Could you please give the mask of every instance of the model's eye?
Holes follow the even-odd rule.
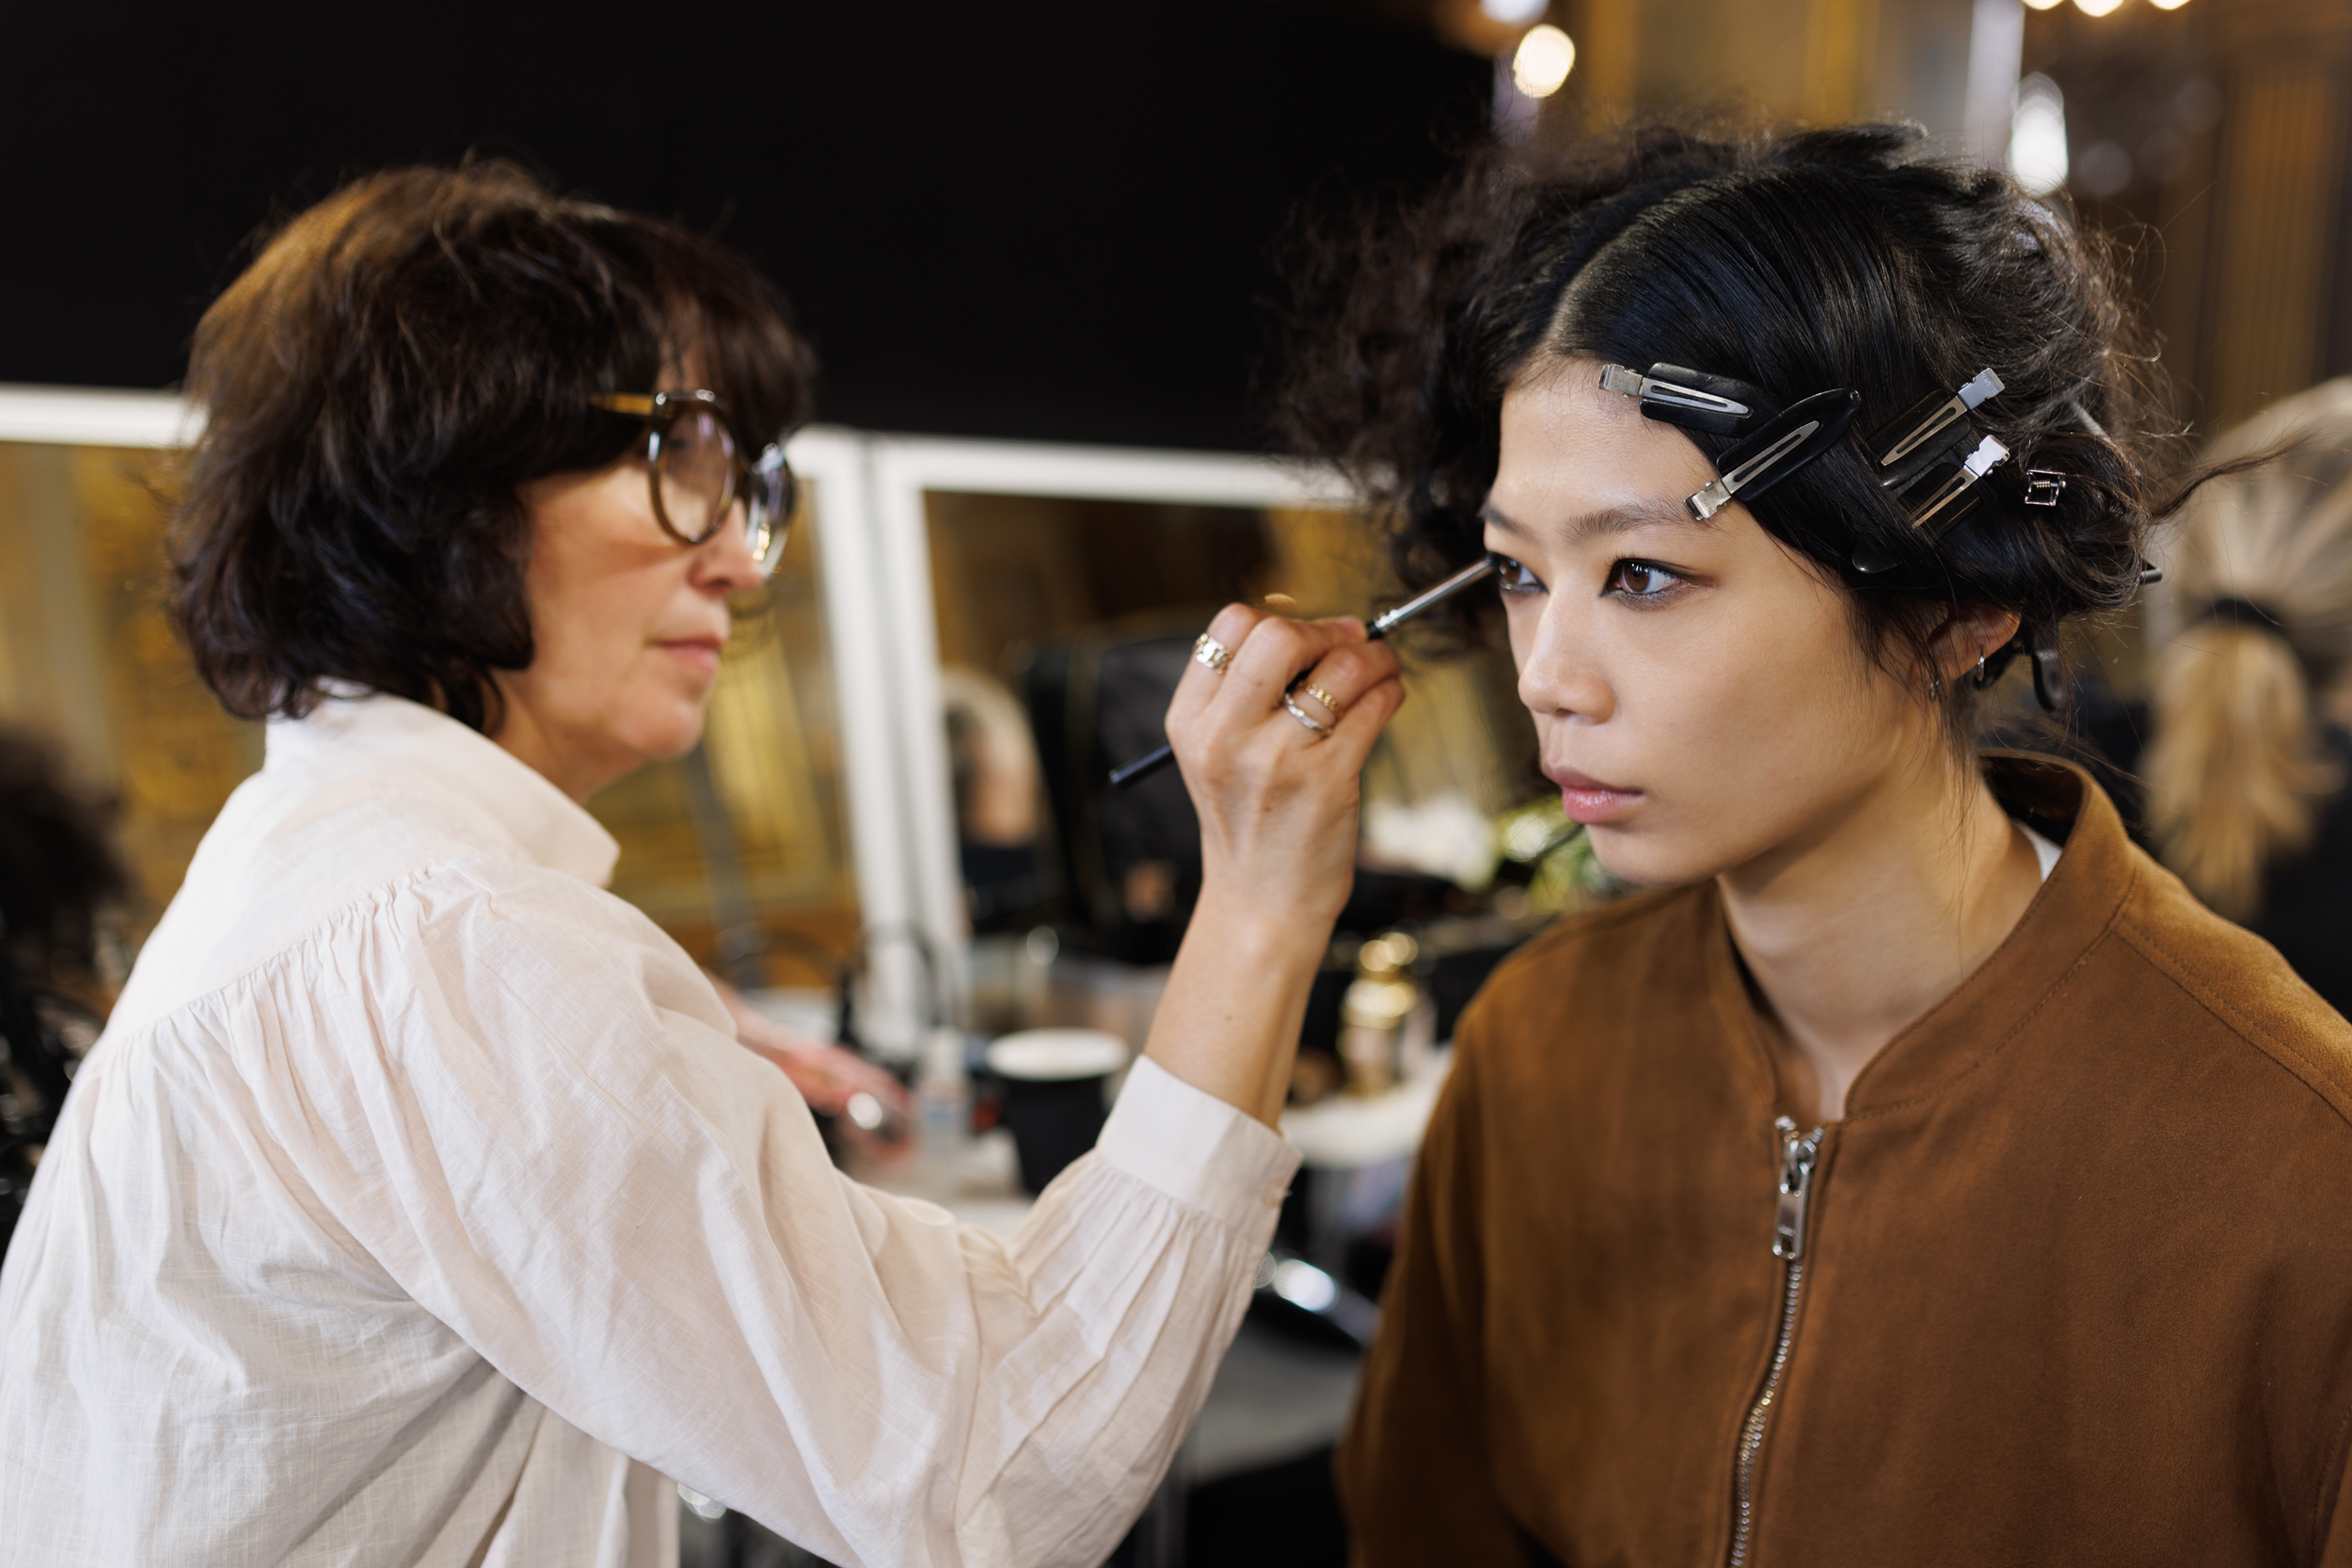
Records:
[[[1514,559],[1498,554],[1492,554],[1501,592],[1505,594],[1539,594],[1546,591],[1544,583],[1522,563]]]
[[[1647,599],[1661,597],[1682,580],[1676,573],[1656,563],[1626,559],[1613,564],[1605,590],[1636,599]]]

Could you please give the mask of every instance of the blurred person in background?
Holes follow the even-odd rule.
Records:
[[[2302,977],[2342,1012],[2352,1006],[2352,736],[2345,732],[2347,660],[2352,660],[2352,378],[2329,382],[2281,403],[2218,439],[2209,456],[2223,463],[2274,454],[2265,465],[2204,485],[2162,543],[2165,581],[2151,602],[2151,641],[2155,650],[2149,743],[2141,756],[2114,759],[2141,777],[2147,836],[2162,858],[2209,905],[2270,942]]]
[[[2177,502],[2158,480],[2122,278],[2094,238],[1991,168],[1933,157],[1915,127],[1857,126],[1733,141],[1663,129],[1473,166],[1447,191],[1342,239],[1324,274],[1346,290],[1300,365],[1291,404],[1301,446],[1349,462],[1397,530],[1399,564],[1422,582],[1487,551],[1544,767],[1607,871],[1645,890],[1560,922],[1508,958],[1460,1021],[1338,1469],[1359,1563],[2352,1563],[2352,1029],[2265,943],[2216,915],[2135,845],[2090,776],[2057,760],[1979,751],[1988,690],[2013,665],[2056,706],[2060,629],[2138,593],[2149,529]]]
[[[269,721],[265,763],[214,823],[65,1103],[0,1283],[0,1554],[24,1564],[650,1565],[675,1560],[677,1481],[839,1564],[1096,1565],[1145,1504],[1242,1313],[1296,1157],[1274,1130],[1307,997],[1353,867],[1359,767],[1402,696],[1393,656],[1351,621],[1301,625],[1229,606],[1178,689],[1168,727],[1202,822],[1207,885],[1147,1043],[1104,1133],[1008,1242],[841,1177],[792,1085],[749,1050],[707,975],[644,915],[604,892],[617,848],[580,802],[633,768],[695,745],[738,595],[756,592],[781,553],[794,499],[781,442],[806,415],[811,367],[771,289],[742,259],[679,227],[557,197],[510,165],[365,177],[284,226],[200,323],[187,388],[206,416],[175,527],[178,616],[199,673],[231,713]],[[1316,731],[1283,705],[1298,670],[1331,698]]]
[[[106,916],[129,885],[113,846],[105,809],[68,782],[55,749],[31,735],[0,727],[0,1252],[6,1251],[73,1071],[97,1037],[112,995],[105,961]]]
[[[1002,683],[976,670],[951,666],[940,671],[961,869],[972,929],[978,933],[1006,929],[1035,916],[1047,900],[1038,851],[1042,781],[1035,742],[1020,702]]]

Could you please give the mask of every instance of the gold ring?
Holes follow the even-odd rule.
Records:
[[[1285,692],[1280,699],[1281,705],[1295,720],[1312,733],[1316,739],[1327,738],[1329,732],[1329,726],[1314,719],[1298,706],[1290,694]]]
[[[1193,651],[1194,660],[1216,674],[1221,674],[1232,657],[1232,649],[1205,632],[1196,640]]]
[[[1302,688],[1304,694],[1313,698],[1329,711],[1335,722],[1343,710],[1343,705],[1322,688],[1312,684],[1307,684]]]

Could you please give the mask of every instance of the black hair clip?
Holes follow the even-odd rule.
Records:
[[[2005,388],[1997,374],[1988,367],[1954,392],[1932,394],[1874,435],[1869,443],[1873,471],[1883,488],[1905,490],[1938,455],[1975,433],[1965,416]]]
[[[2022,655],[2027,658],[2037,703],[2046,712],[2058,712],[2065,693],[2064,670],[2055,637],[2045,626],[2022,624],[2014,638],[1988,656],[1970,681],[1979,690],[1991,687],[2004,673],[2013,659]]]
[[[1997,373],[1988,367],[1952,392],[1931,395],[1877,432],[1867,446],[1880,486],[1897,497],[1911,530],[1929,544],[1936,542],[1974,511],[1981,498],[1978,483],[2010,453],[1996,437],[1981,434],[1967,416],[2005,388]],[[1868,576],[1882,574],[1897,566],[1897,560],[1873,541],[1859,541],[1851,561],[1855,570]]]
[[[1908,524],[1931,542],[1938,540],[1971,509],[1978,496],[1973,487],[1993,468],[2007,459],[2010,451],[1996,437],[1985,436],[1963,456],[1957,447],[1946,456],[1958,458],[1947,469],[1940,467],[1930,469],[1930,477],[1938,481],[1931,486],[1921,486],[1923,493],[1909,496]]]
[[[1604,365],[1600,379],[1601,388],[1638,399],[1645,417],[1713,435],[1739,436],[1757,418],[1768,418],[1779,411],[1777,405],[1757,388],[1739,381],[1660,362],[1643,373],[1616,364]]]
[[[1705,522],[1734,499],[1754,500],[1836,444],[1851,426],[1860,408],[1859,394],[1844,388],[1817,393],[1783,410],[1765,393],[1744,382],[1661,362],[1643,373],[1616,364],[1604,365],[1599,384],[1604,389],[1638,399],[1645,418],[1705,433],[1740,437],[1716,460],[1720,477],[1685,499],[1686,508],[1694,519]]]
[[[1685,499],[1686,508],[1694,520],[1706,521],[1734,499],[1752,501],[1835,445],[1846,433],[1860,411],[1860,394],[1850,389],[1836,388],[1807,397],[1772,419],[1718,458],[1719,477]]]

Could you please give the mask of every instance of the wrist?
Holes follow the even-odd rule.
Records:
[[[1230,955],[1272,963],[1306,958],[1318,963],[1327,947],[1337,911],[1279,904],[1212,885],[1203,888],[1187,927],[1187,940],[1200,935]]]

